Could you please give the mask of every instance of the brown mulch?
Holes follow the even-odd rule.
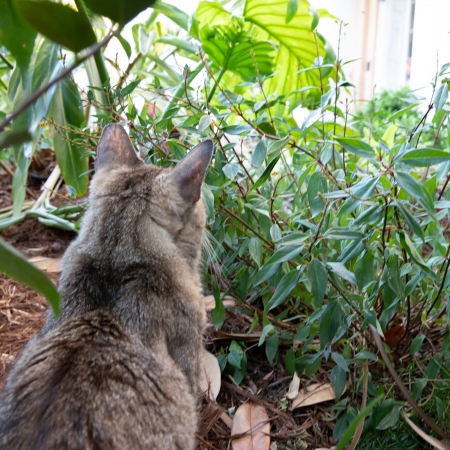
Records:
[[[10,368],[16,356],[27,342],[32,337],[38,332],[44,323],[48,302],[44,297],[10,279],[5,276],[0,274],[0,390],[3,386],[5,381],[5,375]]]

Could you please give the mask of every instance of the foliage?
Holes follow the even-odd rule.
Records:
[[[385,125],[392,122],[395,127],[395,132],[406,135],[418,124],[423,115],[421,109],[424,105],[424,99],[421,99],[406,86],[396,91],[388,90],[384,90],[374,95],[373,99],[367,103],[357,111],[355,115],[358,120],[354,122],[356,128],[361,133],[365,127],[367,132],[371,132],[378,139],[382,138],[383,134],[386,130]],[[447,149],[446,138],[449,132],[445,126],[445,113],[438,115],[431,121],[424,123],[421,129],[422,134],[421,139],[423,146],[441,149]]]
[[[83,65],[91,83],[88,89],[67,78],[11,123],[8,132],[29,132],[33,140],[13,145],[16,167],[13,210],[0,218],[0,228],[24,218],[22,207],[29,158],[44,138],[52,141],[61,172],[73,195],[84,195],[87,185],[87,157],[94,155],[100,131],[108,122],[121,122],[129,126],[131,138],[149,163],[168,165],[182,158],[193,143],[213,137],[217,149],[202,192],[208,215],[208,228],[213,255],[205,275],[206,287],[214,292],[216,307],[212,317],[216,328],[223,326],[225,314],[222,298],[229,293],[239,301],[235,313],[253,318],[251,325],[240,332],[258,333],[270,364],[283,363],[289,372],[313,376],[321,368],[327,370],[336,395],[334,438],[343,439],[358,415],[359,395],[363,364],[378,361],[368,328],[369,323],[386,336],[386,345],[391,357],[408,365],[403,374],[413,380],[413,394],[418,399],[428,389],[445,386],[448,393],[450,336],[446,316],[450,285],[448,231],[450,203],[450,174],[446,65],[436,77],[434,95],[423,113],[421,101],[406,94],[380,94],[368,108],[353,115],[340,101],[341,89],[348,85],[333,52],[316,30],[319,15],[304,1],[281,0],[277,2],[246,0],[229,9],[227,2],[201,2],[193,18],[160,2],[144,23],[132,25],[133,42],[126,41],[118,27],[116,34],[128,57],[126,72],[118,70],[113,60],[106,63],[103,55]],[[33,54],[20,56],[4,36],[1,43],[10,51],[4,56],[2,101],[8,111],[18,107],[27,95],[62,69],[61,57],[77,60],[77,56],[38,36]],[[396,426],[401,405],[394,401],[377,365],[370,380],[366,430],[380,430]],[[28,211],[49,225],[77,230],[84,206],[75,200],[57,211],[46,199],[40,201]],[[240,383],[245,378],[247,363],[246,343],[237,337],[219,356],[220,367]],[[102,18],[84,11],[97,36],[105,37],[108,32]],[[433,353],[429,334],[437,325],[441,329],[442,355]],[[158,15],[164,14],[181,28],[174,36],[165,32]],[[297,125],[291,111],[300,105],[311,109],[306,119]],[[172,54],[189,59],[182,71],[174,69]],[[69,36],[48,37],[71,48]],[[400,96],[410,98],[405,104],[386,103]],[[397,325],[401,328],[395,339],[388,339]],[[9,9],[15,4],[10,0],[0,0]],[[58,33],[71,33],[71,28],[60,27]],[[78,13],[82,16],[83,2],[77,1]],[[439,408],[447,408],[444,393]],[[430,117],[434,101],[438,113]],[[381,395],[384,400],[377,406],[374,400]]]

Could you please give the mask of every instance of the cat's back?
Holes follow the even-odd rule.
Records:
[[[112,314],[102,311],[95,311],[66,321],[41,339],[26,348],[9,376],[7,385],[0,398],[0,449],[52,449],[56,448],[77,449],[193,449],[196,427],[195,400],[190,393],[185,377],[163,348],[149,350],[126,334]]]

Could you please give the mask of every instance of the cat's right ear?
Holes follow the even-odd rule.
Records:
[[[201,188],[213,151],[213,140],[206,140],[195,147],[188,154],[175,168],[169,175],[166,180],[177,188],[182,198],[189,203],[195,203],[201,198]]]
[[[104,129],[97,148],[97,156],[95,166],[96,170],[108,168],[109,170],[122,167],[134,167],[142,163],[137,154],[128,135],[122,126],[118,124],[109,124]]]

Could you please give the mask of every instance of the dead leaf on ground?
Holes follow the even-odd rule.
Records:
[[[327,401],[334,400],[335,396],[334,392],[330,383],[318,384],[320,383],[315,383],[310,385],[305,388],[301,389],[297,396],[293,401],[291,408],[291,410],[296,408],[308,406]]]
[[[208,295],[204,297],[205,307],[207,311],[212,310],[215,308],[215,300],[213,295]],[[236,305],[236,301],[233,297],[227,296],[225,296],[222,301],[224,306],[227,307],[233,307]]]
[[[422,438],[435,448],[435,449],[440,450],[448,450],[450,447],[449,443],[445,443],[444,441],[440,441],[426,433],[410,420],[402,410],[402,412],[404,417],[406,421],[415,432]]]
[[[234,416],[231,432],[231,436],[246,434],[246,435],[232,440],[232,450],[270,450],[270,424],[268,414],[263,406],[246,403],[238,408]]]
[[[292,380],[289,386],[289,390],[286,396],[288,399],[292,400],[296,398],[298,396],[300,383],[300,379],[297,374],[296,372],[295,372]]]
[[[219,364],[217,358],[213,355],[205,350],[202,354],[201,360],[202,368],[200,383],[200,387],[202,391],[209,394],[209,398],[213,401],[216,401],[217,395],[219,394],[221,386],[221,372]]]
[[[28,259],[32,264],[41,270],[51,273],[61,273],[61,258],[36,257]]]

